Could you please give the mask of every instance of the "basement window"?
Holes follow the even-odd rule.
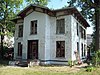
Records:
[[[37,34],[37,20],[33,20],[35,21],[31,21],[30,33],[31,34]]]
[[[56,57],[65,57],[65,41],[57,41],[56,44]]]
[[[65,34],[65,20],[64,19],[60,19],[56,21],[56,34]]]

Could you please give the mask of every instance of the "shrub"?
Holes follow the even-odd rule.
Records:
[[[73,61],[69,60],[68,63],[69,66],[71,67],[75,65],[76,63],[76,61]]]
[[[86,70],[88,72],[94,71],[96,68],[89,66],[91,67],[87,67]]]
[[[96,51],[97,52],[93,55],[95,56],[92,56],[92,61],[91,62],[93,66],[99,67],[100,65],[100,50]]]
[[[71,68],[72,66],[72,61],[70,60],[69,59],[68,64]]]

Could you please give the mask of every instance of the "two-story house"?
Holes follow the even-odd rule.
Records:
[[[86,29],[89,25],[87,22],[79,12],[76,8],[72,7],[62,8],[64,9],[51,10],[45,7],[38,6],[33,4],[31,4],[20,12],[17,16],[19,17],[13,20],[16,24],[15,28],[15,36],[14,53],[14,59],[15,59],[19,56],[23,59],[36,59],[40,60],[41,63],[48,64],[67,64],[67,63],[69,60],[73,60],[71,61],[77,60],[77,55],[75,54],[78,54],[78,56],[80,59],[81,61],[84,57],[85,59],[87,48]]]

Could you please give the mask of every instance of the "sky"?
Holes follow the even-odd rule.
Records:
[[[67,1],[71,1],[69,0],[50,0],[49,4],[48,2],[48,6],[49,8],[58,9],[64,7],[65,5],[69,5],[67,3]]]
[[[47,6],[48,7],[54,9],[59,9],[65,6],[66,5],[67,7],[67,4],[68,6],[67,1],[71,1],[69,0],[50,0],[50,1]],[[93,27],[91,23],[87,20],[90,25],[91,26],[87,28],[87,34],[92,34],[93,32]]]

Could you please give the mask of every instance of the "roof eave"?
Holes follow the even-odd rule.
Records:
[[[76,12],[77,15],[78,13],[79,17],[81,17],[81,19],[84,23],[86,27],[90,27],[90,26],[86,20],[78,10],[74,7],[69,7],[61,9],[53,10],[48,9],[50,8],[38,6],[34,4],[31,4],[25,8],[16,15],[19,16],[22,18],[24,17],[26,12],[30,9],[34,7],[35,8],[36,7],[40,8],[53,12],[57,12],[67,10],[72,10]],[[17,18],[15,21],[18,20]],[[73,13],[74,13],[74,12],[73,11]]]

